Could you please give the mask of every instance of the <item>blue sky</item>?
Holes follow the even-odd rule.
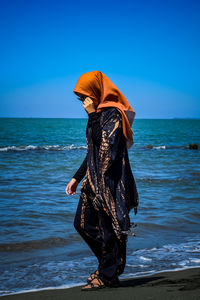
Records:
[[[120,89],[136,112],[136,118],[161,118],[186,117],[195,118],[200,117],[200,34],[200,1],[152,1],[125,1],[76,1],[12,0],[0,1],[0,6],[0,117],[31,117],[86,118],[87,114],[82,106],[73,93],[76,82],[81,74],[95,70],[103,71],[113,82]]]

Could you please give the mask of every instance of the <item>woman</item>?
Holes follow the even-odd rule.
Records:
[[[86,72],[79,78],[75,87],[74,92],[83,103],[84,108],[88,114],[88,121],[86,131],[87,154],[82,164],[66,187],[66,193],[74,196],[78,184],[86,174],[86,178],[82,181],[80,198],[74,220],[74,227],[79,233],[89,246],[98,259],[98,268],[88,279],[88,284],[81,288],[83,290],[92,290],[108,286],[113,287],[119,285],[119,275],[123,273],[126,261],[126,246],[128,234],[131,226],[129,215],[130,210],[133,208],[136,216],[139,201],[138,194],[134,178],[131,169],[127,150],[133,145],[132,131],[131,126],[135,116],[135,112],[119,89],[114,85],[106,75],[99,71]]]

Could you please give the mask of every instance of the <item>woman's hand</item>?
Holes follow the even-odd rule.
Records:
[[[79,183],[75,178],[72,178],[70,182],[68,184],[65,191],[68,196],[70,194],[73,195],[76,193],[76,189]]]
[[[87,113],[89,114],[93,112],[95,112],[95,106],[93,101],[90,97],[86,97],[86,98],[83,102],[83,106]]]

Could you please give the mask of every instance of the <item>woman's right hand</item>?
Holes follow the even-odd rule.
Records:
[[[76,189],[79,183],[75,178],[72,178],[70,182],[68,183],[65,191],[68,196],[70,194],[73,195],[76,193]]]
[[[87,113],[89,114],[93,112],[95,112],[95,107],[94,102],[90,97],[86,97],[84,101],[83,102],[83,106]]]

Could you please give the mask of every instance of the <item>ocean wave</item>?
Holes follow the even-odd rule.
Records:
[[[166,145],[162,145],[160,146],[153,146],[153,149],[166,149]]]
[[[77,145],[72,144],[70,145],[65,146],[61,145],[26,145],[12,146],[8,146],[0,147],[0,151],[4,152],[7,151],[31,151],[36,150],[45,151],[43,150],[52,151],[67,151],[81,149],[87,149],[87,146],[81,145],[79,146]]]
[[[68,151],[80,149],[87,149],[87,145],[76,145],[73,144],[69,145],[15,145],[1,146],[0,148],[0,152],[15,151],[35,151],[33,150],[40,151]],[[172,149],[180,150],[185,149],[190,149],[190,145],[175,146],[177,145],[157,145],[159,146],[148,145],[142,146],[137,144],[137,146],[133,147],[132,150],[158,150],[174,150]]]
[[[0,296],[4,295],[15,294],[31,291],[50,289],[67,288],[84,284],[84,280],[88,275],[88,270],[91,272],[96,262],[96,258],[89,252],[87,256],[85,252],[81,258],[81,265],[79,256],[77,259],[69,259],[66,255],[66,259],[58,259],[54,260],[52,256],[49,262],[43,259],[31,262],[21,265],[17,264],[9,268],[7,264],[3,267],[1,276],[2,280],[2,284],[0,292]],[[145,248],[136,250],[128,250],[126,268],[124,272],[121,276],[121,279],[146,275],[151,275],[162,272],[171,271],[182,270],[191,268],[200,267],[200,250],[199,235],[180,244],[168,244],[158,247]],[[64,281],[66,285],[62,285]]]
[[[67,245],[67,244],[71,244],[71,239],[66,239],[58,237],[51,237],[49,238],[45,238],[47,239],[28,241],[24,242],[14,243],[0,244],[0,252],[15,252],[28,251],[34,249],[48,249],[53,247]]]
[[[179,150],[188,149],[196,149],[194,150],[198,149],[198,144],[181,145],[160,145],[156,146],[149,144],[142,148],[149,149],[153,149],[158,150],[162,149],[167,150],[171,150],[175,149],[177,150],[181,149]]]
[[[145,183],[158,184],[162,185],[163,184],[169,184],[174,183],[187,184],[188,182],[188,180],[195,180],[199,181],[200,175],[200,174],[196,175],[192,174],[187,174],[187,176],[178,176],[170,177],[170,174],[168,178],[150,177],[145,177],[137,178],[137,182],[140,183]]]

